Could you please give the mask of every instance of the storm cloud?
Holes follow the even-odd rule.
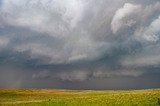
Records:
[[[160,66],[160,1],[158,0],[102,0],[100,1],[94,0],[28,0],[0,0],[0,87],[29,87],[52,88],[77,89],[130,89],[151,88],[160,87]]]

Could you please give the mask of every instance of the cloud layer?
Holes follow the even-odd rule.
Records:
[[[157,0],[148,1],[150,0],[104,0],[99,1],[93,0],[36,0],[0,0],[0,68],[1,66],[0,73],[0,80],[5,80],[5,77],[1,77],[2,76],[10,77],[10,74],[15,74],[12,72],[17,72],[15,76],[19,75],[24,77],[19,79],[12,77],[11,83],[10,81],[7,86],[4,81],[0,81],[0,87],[10,87],[9,84],[15,82],[15,87],[33,87],[34,83],[37,87],[53,87],[57,88],[84,89],[90,86],[92,90],[94,89],[121,88],[136,88],[144,84],[144,87],[158,87],[157,83],[152,83],[160,81],[159,76],[154,78],[151,74],[156,75],[160,75],[159,67],[160,63],[160,50],[159,46],[160,36],[160,2]],[[119,84],[124,82],[124,79],[128,79],[128,83],[133,82],[133,85],[127,86]],[[143,81],[138,86],[134,81],[139,79]],[[104,82],[108,85],[97,88],[96,86],[100,85]],[[143,79],[147,79],[150,85],[146,84]],[[72,87],[63,85],[67,83],[73,85]],[[76,86],[75,82],[79,83],[81,86]],[[54,87],[49,85],[55,83]],[[46,82],[45,84],[39,82]],[[12,66],[14,70],[12,71]]]

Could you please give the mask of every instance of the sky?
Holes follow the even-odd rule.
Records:
[[[141,89],[156,88],[160,87],[160,0],[0,0],[0,88],[43,88],[66,89],[96,89],[94,90],[103,89]]]

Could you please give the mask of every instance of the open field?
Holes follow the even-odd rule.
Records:
[[[142,90],[138,90],[118,91],[103,91],[75,90],[61,90],[33,89],[0,89],[0,106],[158,106],[158,99],[160,96],[160,89]]]

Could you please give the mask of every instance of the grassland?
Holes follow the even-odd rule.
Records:
[[[0,89],[0,106],[159,106],[158,103],[158,99],[160,96],[160,89],[142,90],[138,90],[118,91],[99,91],[79,90],[57,90],[37,89]]]

